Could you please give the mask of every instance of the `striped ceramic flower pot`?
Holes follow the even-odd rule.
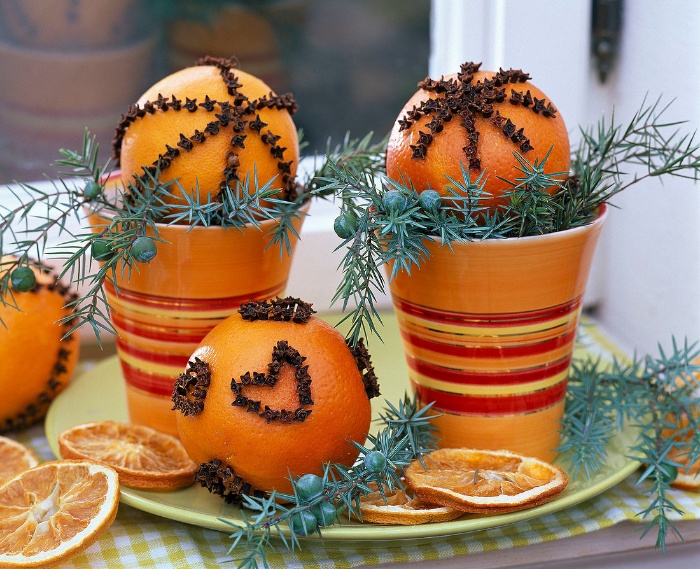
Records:
[[[405,351],[411,384],[423,405],[434,401],[434,409],[443,415],[436,420],[442,447],[467,447],[491,449],[507,449],[550,461],[554,459],[559,441],[559,422],[563,413],[568,376],[584,292],[595,248],[606,217],[604,205],[597,218],[587,226],[542,236],[452,244],[452,250],[435,242],[426,244],[432,257],[409,275],[403,272],[393,279],[390,288]]]
[[[146,265],[139,265],[127,275],[117,270],[116,287],[107,282],[104,287],[110,310],[110,319],[117,333],[116,344],[126,388],[127,403],[131,422],[146,425],[177,436],[177,429],[171,399],[175,379],[184,371],[192,353],[204,337],[213,327],[236,311],[243,302],[273,298],[283,295],[291,267],[292,255],[280,252],[279,247],[270,244],[270,233],[277,220],[266,220],[256,227],[230,228],[156,224],[159,237],[166,241],[157,243],[157,256]],[[105,220],[93,215],[90,220],[95,231]],[[294,221],[295,232],[300,233],[304,215]],[[290,233],[292,248],[298,240]]]

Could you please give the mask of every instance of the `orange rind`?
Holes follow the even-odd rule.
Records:
[[[36,285],[27,292],[8,291],[0,303],[0,359],[2,366],[0,385],[3,395],[0,405],[0,433],[21,431],[43,419],[51,402],[69,383],[79,359],[80,335],[74,334],[64,337],[75,324],[72,309],[68,306],[75,298],[73,291],[57,281],[57,274],[31,265],[36,278]],[[0,257],[0,275],[16,266],[17,258],[7,255]]]
[[[568,483],[567,475],[562,469],[539,459],[524,456],[505,450],[494,451],[467,449],[438,449],[423,457],[425,466],[418,460],[413,461],[405,470],[407,484],[418,498],[428,503],[445,506],[465,512],[484,514],[494,514],[507,513],[537,506],[553,499],[565,489]]]
[[[194,66],[179,70],[152,85],[125,114],[117,128],[114,143],[114,152],[119,161],[124,184],[136,181],[137,186],[148,185],[148,175],[143,179],[145,173],[158,174],[160,183],[177,182],[170,193],[158,196],[166,203],[186,204],[190,199],[203,204],[214,198],[227,186],[235,190],[237,183],[249,179],[249,191],[267,184],[281,190],[280,197],[291,197],[296,192],[295,178],[299,157],[299,144],[297,130],[291,117],[296,110],[296,104],[290,94],[277,95],[260,79],[237,68],[237,61],[220,58],[204,57]]]
[[[210,331],[193,353],[187,370],[176,380],[173,398],[180,440],[193,460],[200,465],[198,480],[213,492],[223,488],[236,490],[223,495],[225,500],[236,500],[251,487],[258,491],[291,493],[290,473],[323,475],[325,463],[352,466],[360,452],[350,441],[363,444],[370,427],[371,415],[370,399],[379,393],[369,356],[360,344],[352,350],[337,329],[313,315],[311,305],[295,298],[289,298],[244,303],[238,311]]]
[[[25,471],[38,465],[38,459],[31,449],[11,438],[0,436],[0,486],[17,475]]]
[[[408,100],[394,123],[386,151],[386,170],[388,177],[400,183],[409,182],[419,192],[432,188],[447,198],[457,189],[451,180],[462,181],[464,168],[472,181],[481,180],[484,194],[481,205],[493,209],[510,205],[508,194],[524,175],[516,152],[532,164],[541,164],[546,173],[555,177],[558,183],[546,188],[547,193],[554,194],[567,179],[570,167],[570,140],[564,120],[547,95],[531,82],[528,74],[518,70],[481,71],[478,64],[465,63],[459,72],[435,80],[427,79],[419,83],[419,90]]]
[[[183,487],[193,483],[197,465],[190,459],[180,441],[175,437],[145,426],[111,421],[100,421],[73,426],[60,434],[58,440],[60,453],[63,458],[90,459],[108,465],[118,472],[120,483],[129,487],[143,489],[173,489]]]
[[[45,463],[21,473],[0,487],[0,567],[20,568],[25,567],[52,567],[74,556],[87,548],[109,527],[116,517],[120,493],[117,472],[107,466],[91,461],[60,460]]]
[[[379,524],[396,525],[417,525],[429,523],[448,522],[460,516],[464,513],[449,507],[430,505],[408,494],[403,489],[384,490],[384,495],[376,490],[360,498],[361,521]]]

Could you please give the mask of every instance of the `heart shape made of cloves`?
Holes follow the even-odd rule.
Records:
[[[276,420],[289,424],[304,421],[312,411],[304,407],[313,405],[311,390],[311,378],[308,372],[308,365],[304,365],[306,358],[284,340],[280,340],[273,349],[267,373],[253,372],[249,371],[240,376],[240,383],[234,377],[231,381],[231,389],[235,396],[231,406],[245,408],[245,412],[252,412],[257,414],[269,423]],[[264,404],[260,401],[247,396],[243,393],[245,386],[262,386],[274,388],[278,381],[280,372],[284,365],[292,365],[296,370],[294,375],[299,405],[295,410],[276,409]]]

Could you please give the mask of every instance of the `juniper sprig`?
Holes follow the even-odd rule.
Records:
[[[645,467],[637,482],[640,491],[650,496],[650,505],[638,514],[646,523],[644,534],[657,528],[657,547],[664,549],[669,531],[678,533],[668,514],[681,512],[669,495],[670,485],[681,466],[679,459],[691,464],[700,457],[700,438],[697,434],[700,426],[697,374],[700,370],[697,360],[700,355],[699,345],[673,342],[671,352],[660,349],[657,357],[634,358],[628,363],[615,358],[611,363],[598,359],[587,359],[574,362],[567,390],[566,410],[562,422],[562,439],[559,451],[574,478],[582,470],[589,478],[605,465],[610,439],[627,427],[635,433],[634,442],[628,450],[629,455]]]
[[[359,450],[359,457],[353,466],[330,464],[325,465],[323,476],[308,475],[291,476],[293,494],[273,492],[263,497],[243,496],[240,521],[222,520],[234,528],[228,555],[240,554],[235,560],[239,569],[256,569],[260,566],[268,568],[267,553],[275,548],[274,538],[278,538],[286,549],[292,550],[300,548],[299,538],[315,534],[322,536],[323,528],[334,524],[340,516],[361,519],[360,498],[377,489],[382,493],[402,487],[401,474],[406,466],[435,447],[436,439],[431,421],[431,405],[419,409],[416,400],[407,396],[396,405],[387,402],[387,407],[381,416],[382,428],[377,434],[368,436],[368,444],[351,443]]]
[[[158,224],[186,223],[190,227],[218,225],[236,230],[244,226],[260,228],[265,220],[275,220],[269,235],[270,246],[278,246],[281,254],[291,251],[290,234],[294,233],[292,221],[303,213],[300,208],[311,195],[303,193],[291,202],[278,198],[280,189],[271,181],[260,187],[255,173],[225,190],[216,198],[209,197],[200,203],[181,188],[177,181],[163,183],[159,181],[159,173],[147,171],[137,184],[131,183],[107,192],[107,179],[111,171],[111,161],[99,164],[99,145],[86,131],[80,151],[62,149],[57,163],[61,168],[58,179],[50,181],[51,191],[28,183],[11,187],[16,204],[0,207],[0,246],[3,252],[17,257],[0,265],[0,303],[15,306],[11,282],[12,271],[33,262],[39,265],[51,259],[61,264],[59,278],[80,287],[80,294],[71,304],[75,313],[74,325],[67,334],[87,324],[91,326],[99,342],[103,332],[114,333],[108,317],[109,308],[103,286],[107,281],[116,287],[117,276],[129,276],[133,270],[144,270],[143,264],[157,255],[157,244],[162,241],[158,234]],[[165,200],[176,195],[185,197],[184,201],[173,204]],[[79,221],[80,230],[74,230],[68,222],[74,218]],[[59,245],[50,245],[50,239],[60,239]]]
[[[489,197],[483,192],[486,170],[475,180],[471,180],[469,168],[462,166],[462,180],[446,177],[446,195],[441,197],[433,188],[418,193],[409,180],[390,180],[379,166],[384,155],[368,144],[369,157],[360,154],[361,160],[351,157],[342,163],[329,157],[323,173],[318,179],[324,192],[334,194],[339,202],[340,214],[336,222],[336,232],[342,240],[338,248],[346,250],[340,266],[342,276],[333,301],[343,308],[351,325],[349,336],[354,343],[369,332],[379,335],[375,322],[381,322],[374,305],[377,297],[400,271],[410,273],[430,257],[425,243],[431,241],[450,247],[452,243],[486,239],[500,239],[548,234],[588,224],[593,220],[599,207],[621,192],[648,178],[681,177],[697,180],[700,173],[700,147],[693,134],[682,132],[682,122],[665,120],[669,107],[658,100],[650,105],[645,101],[627,124],[617,124],[614,114],[610,123],[602,118],[598,124],[581,130],[581,141],[572,153],[571,174],[564,183],[560,172],[545,173],[547,157],[531,162],[515,150],[518,172],[506,193],[509,204],[492,213],[481,204]],[[545,189],[556,188],[551,194]]]

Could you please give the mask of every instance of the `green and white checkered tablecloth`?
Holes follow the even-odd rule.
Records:
[[[639,475],[638,471],[610,489],[582,503],[554,513],[509,525],[452,536],[409,541],[377,542],[340,542],[302,541],[302,550],[270,552],[267,559],[273,568],[335,569],[400,562],[430,561],[467,555],[487,551],[502,550],[561,539],[603,529],[626,520],[640,522],[638,513],[649,505],[649,497],[635,484]],[[141,511],[125,504],[120,504],[118,515],[111,527],[86,551],[61,565],[59,569],[80,568],[136,568],[165,567],[182,568],[216,567],[230,559],[228,552],[230,541],[227,534],[174,521]],[[589,321],[584,320],[579,332],[578,349],[594,355],[608,356],[612,353],[624,357],[614,343]],[[34,449],[41,460],[51,460],[55,458],[46,440],[43,427],[39,425],[11,436]],[[683,512],[682,516],[669,516],[675,519],[700,520],[700,494],[672,490],[672,497]],[[400,351],[398,335],[390,320],[388,329],[396,338],[385,338],[384,349],[393,344],[392,352]],[[385,363],[395,367],[402,357],[399,352],[397,359]],[[234,562],[223,566],[235,567]]]
[[[545,516],[506,526],[450,537],[381,544],[374,542],[369,546],[360,542],[323,544],[317,541],[304,541],[301,550],[293,552],[272,552],[267,556],[272,567],[343,569],[363,565],[379,565],[383,563],[425,561],[469,555],[473,553],[519,547],[573,536],[606,528],[625,520],[639,521],[637,514],[648,505],[648,498],[634,485],[639,475],[635,473],[613,488],[579,505]],[[61,565],[59,569],[80,568],[128,568],[171,567],[176,568],[217,566],[231,557],[227,555],[230,542],[227,534],[173,521],[140,511],[121,503],[115,522],[88,550]],[[50,460],[54,458],[44,436],[42,427],[36,426],[13,437],[33,448],[41,459]],[[700,519],[700,495],[673,490],[672,497],[685,513],[675,519]]]

